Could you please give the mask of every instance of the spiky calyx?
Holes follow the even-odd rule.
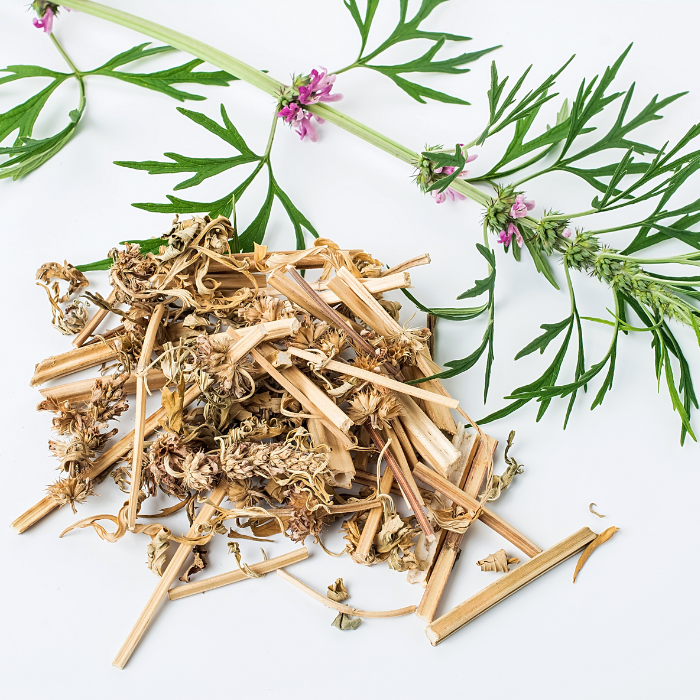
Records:
[[[507,229],[507,224],[511,221],[510,212],[512,207],[515,202],[516,195],[521,193],[515,191],[512,186],[501,187],[495,185],[496,197],[492,198],[486,207],[485,216],[485,220],[490,231],[497,235],[502,231]]]
[[[690,312],[687,305],[680,299],[672,289],[663,283],[650,280],[644,277],[644,270],[637,264],[629,260],[622,261],[608,257],[605,253],[613,251],[603,251],[597,257],[593,273],[598,279],[607,283],[617,292],[634,298],[649,309],[653,315],[659,318],[664,317],[691,324]]]
[[[582,231],[577,233],[576,238],[566,248],[563,253],[564,263],[569,267],[580,271],[589,269],[595,266],[598,253],[601,249],[601,245],[594,235]]]
[[[547,211],[544,216],[534,231],[534,242],[538,246],[549,256],[555,251],[564,252],[568,245],[566,233],[569,224],[569,220],[552,219],[548,219],[548,217],[560,215],[561,212]]]

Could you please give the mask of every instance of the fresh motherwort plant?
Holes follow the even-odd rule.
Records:
[[[698,404],[688,362],[673,329],[676,324],[691,326],[700,344],[699,311],[693,303],[700,297],[700,276],[687,276],[679,266],[700,266],[700,235],[691,228],[700,221],[700,199],[683,199],[687,181],[700,166],[700,150],[692,150],[700,125],[693,125],[679,141],[652,146],[636,140],[637,129],[662,117],[660,111],[685,93],[655,98],[641,108],[633,106],[634,86],[621,90],[612,87],[630,47],[601,75],[582,80],[577,93],[562,101],[550,118],[554,125],[540,128],[540,112],[559,96],[554,85],[571,60],[537,86],[526,88],[530,67],[514,82],[499,76],[495,63],[491,67],[488,120],[482,131],[452,148],[433,146],[416,153],[329,106],[343,97],[336,91],[337,77],[350,70],[365,69],[381,73],[412,98],[424,104],[427,99],[464,107],[466,100],[427,87],[404,76],[436,73],[457,74],[496,46],[447,58],[438,57],[442,47],[470,40],[464,35],[424,30],[423,23],[444,0],[395,1],[399,20],[390,35],[371,50],[370,34],[380,0],[342,0],[360,32],[360,47],[356,60],[339,70],[314,69],[286,84],[209,45],[158,24],[88,0],[67,0],[60,5],[39,0],[32,4],[35,26],[48,34],[70,69],[65,74],[36,66],[9,66],[0,84],[27,78],[48,78],[52,82],[28,100],[0,116],[0,141],[16,133],[15,144],[1,149],[0,177],[20,177],[46,162],[71,139],[86,108],[85,82],[95,76],[109,77],[163,92],[179,100],[203,99],[174,87],[178,83],[225,85],[239,78],[273,96],[276,101],[267,147],[261,155],[250,149],[221,104],[221,123],[201,113],[178,107],[182,114],[223,141],[230,152],[217,159],[165,153],[166,161],[119,161],[118,165],[154,174],[185,173],[189,176],[173,189],[180,191],[248,163],[255,163],[252,173],[213,202],[195,201],[168,195],[166,203],[138,203],[133,205],[151,212],[236,217],[236,205],[258,175],[267,178],[267,193],[258,214],[229,242],[233,251],[250,250],[263,241],[274,202],[279,199],[294,229],[298,248],[305,247],[305,232],[319,234],[294,204],[273,175],[271,152],[279,121],[289,126],[303,139],[317,141],[316,125],[329,121],[413,167],[416,185],[439,204],[449,199],[472,199],[483,211],[482,242],[475,244],[486,265],[486,275],[457,299],[484,298],[483,304],[459,308],[428,308],[405,292],[420,309],[446,320],[488,319],[480,345],[463,358],[444,363],[448,369],[436,376],[446,379],[469,370],[484,358],[484,401],[488,393],[494,354],[497,247],[519,259],[527,255],[552,286],[559,289],[551,267],[555,260],[563,265],[570,303],[569,315],[561,321],[542,324],[543,333],[518,352],[515,360],[558,343],[552,362],[540,377],[512,391],[504,408],[480,420],[484,423],[504,417],[532,401],[539,402],[538,421],[556,397],[567,399],[565,427],[577,396],[600,374],[603,380],[591,405],[597,407],[612,387],[620,334],[649,333],[657,381],[665,380],[673,407],[681,418],[681,442],[694,434],[689,417]],[[78,70],[56,38],[54,18],[69,8],[133,29],[168,45],[156,47],[140,44],[90,71]],[[583,211],[564,213],[551,201],[538,217],[525,189],[529,182],[548,173],[563,173],[594,193],[589,205]],[[63,130],[46,139],[32,139],[33,126],[51,94],[70,78],[80,84],[80,102]],[[572,276],[576,270],[609,286],[612,306],[606,319],[579,316]],[[137,60],[177,48],[196,58],[172,69],[138,74],[117,70]],[[610,346],[603,357],[588,365],[584,351],[583,320],[611,327]],[[430,48],[412,61],[388,65],[381,56],[394,45],[418,40]],[[641,257],[642,251],[670,242],[683,249],[677,255]],[[598,214],[629,212],[621,224],[606,228],[596,224]],[[562,382],[559,376],[573,340],[575,359],[573,376]],[[629,239],[623,250],[607,246],[605,235],[628,231]],[[487,163],[482,174],[471,175],[464,167],[476,158],[473,147],[482,147],[479,164]],[[499,132],[513,134],[504,151],[490,143]],[[139,241],[143,254],[158,248],[164,240]],[[111,258],[79,267],[83,271],[108,268]],[[214,72],[194,71],[204,60],[220,70]],[[610,111],[615,122],[605,131],[601,126]]]

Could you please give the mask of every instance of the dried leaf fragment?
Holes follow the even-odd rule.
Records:
[[[613,526],[600,533],[583,551],[577,563],[573,578],[573,583],[575,583],[578,574],[595,549],[608,540],[620,529]]]
[[[335,627],[341,631],[356,630],[363,620],[359,617],[354,617],[345,613],[340,612],[333,621],[331,626]]]
[[[194,559],[192,563],[178,580],[188,583],[191,576],[198,573],[206,568],[207,564],[205,557],[207,551],[204,547],[198,546],[194,546],[192,550],[194,555]]]
[[[595,511],[593,507],[596,506],[597,508],[597,504],[593,502],[589,504],[589,511],[595,515],[600,518],[602,518],[606,517],[606,516]]]
[[[349,594],[344,584],[342,577],[337,579],[334,583],[328,586],[327,597],[337,602],[341,602],[349,598]]]
[[[508,565],[511,564],[515,565],[519,563],[519,558],[508,558],[504,549],[501,549],[496,552],[477,562],[482,571],[493,571],[507,573],[509,570]]]

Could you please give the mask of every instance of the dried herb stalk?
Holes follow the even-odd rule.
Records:
[[[146,605],[114,660],[113,665],[120,669],[124,668],[157,610],[167,595],[168,591],[177,578],[193,546],[188,544],[181,544],[174,554]],[[199,528],[211,518],[215,511],[215,506],[219,504],[226,495],[228,487],[226,482],[222,481],[212,492],[209,498],[210,503],[204,504],[194,521],[187,534],[188,539],[199,535]]]
[[[94,379],[85,379],[39,390],[40,394],[45,398],[51,398],[58,402],[67,402],[75,403],[87,400],[91,394],[94,383]],[[163,388],[169,381],[160,369],[150,369],[146,376],[146,381],[150,390],[153,391]],[[125,394],[136,394],[137,376],[133,372],[126,381],[123,387]]]
[[[432,645],[436,645],[486,611],[540,576],[580,551],[596,538],[596,534],[587,528],[583,528],[551,548],[539,554],[520,566],[506,574],[426,627],[426,633]]]
[[[478,519],[510,542],[529,557],[533,557],[543,551],[524,535],[490,510],[480,505],[478,501],[471,497],[451,483],[421,463],[419,463],[414,470],[414,476],[421,481],[432,487],[437,491],[446,495],[455,503],[468,510],[478,510]]]
[[[168,592],[169,600],[176,600],[186,597],[245,580],[249,578],[240,568],[232,571],[171,588]],[[263,575],[284,567],[290,566],[308,558],[309,554],[307,547],[302,547],[280,556],[257,563],[248,565],[255,574]]]
[[[315,591],[294,577],[289,574],[283,569],[277,569],[277,575],[320,602],[325,606],[343,613],[359,617],[374,618],[383,618],[401,616],[411,614],[416,610],[414,605],[394,610],[382,611],[367,611],[354,608],[335,601]]]
[[[146,404],[146,374],[154,347],[157,333],[165,311],[165,306],[159,303],[151,314],[142,347],[136,373],[136,398],[135,402],[136,414],[132,454],[131,487],[129,497],[129,506],[127,514],[127,523],[128,529],[134,531],[138,504],[138,495],[141,491],[141,475],[143,444],[145,438]]]
[[[72,345],[77,348],[83,346],[86,342],[99,326],[109,313],[108,309],[98,308],[96,312],[83,328],[76,336],[72,342]],[[112,289],[106,300],[109,305],[113,305],[116,300],[116,292]]]
[[[30,383],[31,386],[37,386],[58,378],[114,360],[118,355],[119,342],[117,338],[106,343],[101,342],[80,347],[55,356],[50,357],[38,363]]]

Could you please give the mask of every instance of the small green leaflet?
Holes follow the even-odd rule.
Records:
[[[364,67],[380,73],[391,79],[396,85],[418,102],[425,103],[425,98],[445,103],[464,105],[469,105],[467,101],[427,87],[407,79],[403,75],[415,73],[430,73],[459,74],[469,72],[468,68],[462,67],[501,46],[493,47],[444,59],[436,59],[437,54],[446,42],[459,42],[471,40],[470,37],[449,33],[425,31],[420,28],[421,23],[431,14],[436,7],[448,0],[421,0],[420,6],[412,18],[408,18],[408,0],[400,0],[398,23],[388,38],[370,53],[363,55],[366,47],[372,23],[380,0],[367,0],[364,17],[361,13],[356,0],[344,0],[344,4],[350,13],[360,33],[361,43],[360,51],[355,62],[345,70],[356,67]],[[416,39],[421,39],[433,42],[428,50],[417,58],[400,64],[384,65],[369,63],[394,45]]]
[[[98,68],[79,74],[58,72],[38,66],[24,65],[9,66],[1,71],[10,74],[0,78],[0,85],[28,78],[50,78],[51,82],[24,102],[0,115],[0,143],[13,133],[17,134],[13,146],[0,148],[0,155],[10,156],[0,164],[0,179],[11,177],[16,180],[40,166],[63,148],[73,136],[86,107],[84,83],[86,78],[93,76],[102,76],[114,78],[163,93],[178,100],[204,100],[203,96],[186,92],[173,87],[174,84],[184,83],[227,86],[234,77],[223,71],[206,72],[193,70],[203,62],[195,60],[174,68],[151,73],[128,73],[114,69],[154,55],[175,50],[171,46],[150,47],[150,43],[144,43],[120,54]],[[50,97],[68,79],[77,79],[82,90],[78,107],[70,112],[68,125],[51,137],[36,140],[31,138],[37,120]]]
[[[186,92],[173,87],[174,84],[191,84],[210,85],[226,87],[230,82],[238,78],[224,71],[193,71],[197,67],[202,65],[204,61],[196,59],[175,67],[161,71],[150,73],[130,73],[114,70],[121,66],[151,55],[174,50],[171,46],[147,48],[150,44],[144,43],[120,54],[101,66],[91,71],[86,72],[85,75],[97,75],[115,78],[136,85],[163,93],[180,101],[191,100],[201,101],[207,98],[200,95]]]

